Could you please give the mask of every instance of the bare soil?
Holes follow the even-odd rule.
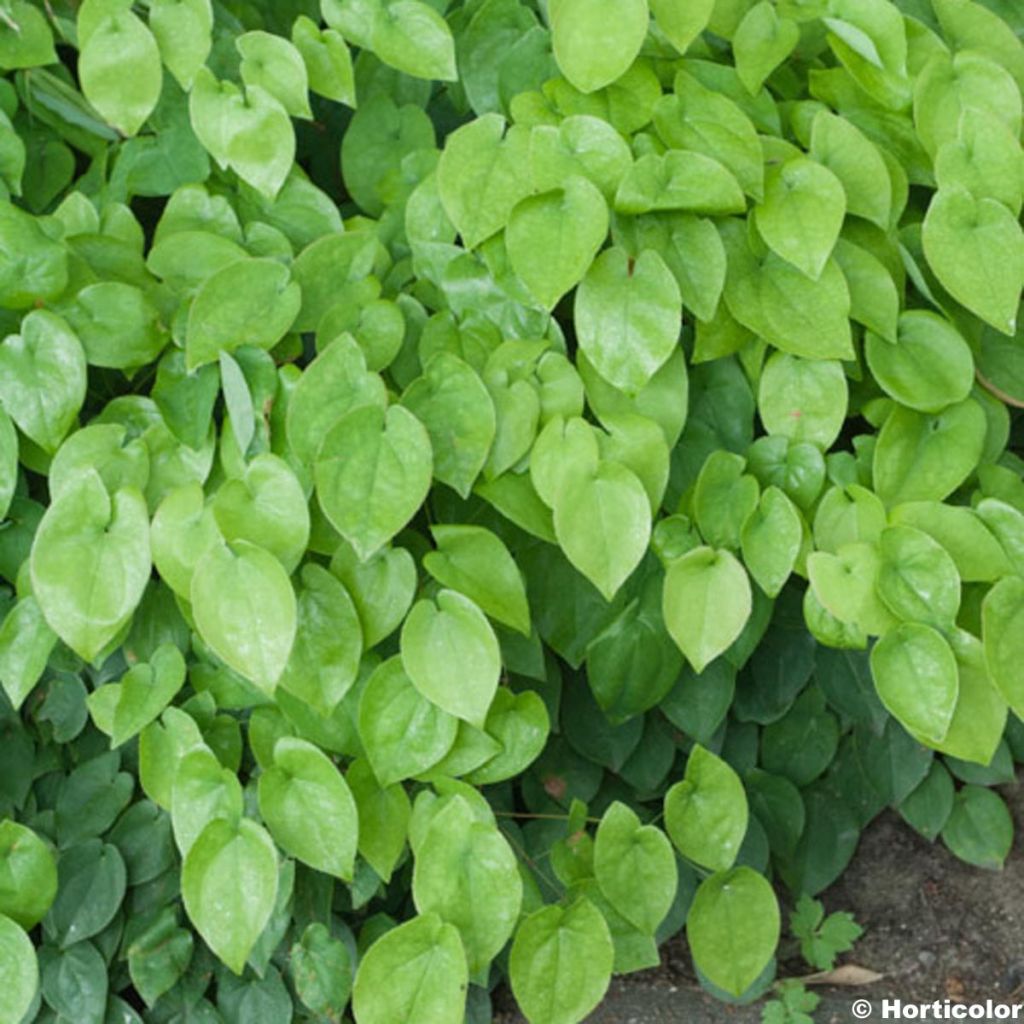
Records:
[[[854,988],[817,988],[823,1000],[814,1017],[818,1023],[852,1021],[851,1002],[867,998],[873,1005],[872,1019],[880,1020],[882,999],[922,1002],[949,999],[967,1002],[1001,1001],[1024,1002],[1024,783],[1002,787],[1016,824],[1015,846],[1002,872],[976,870],[953,857],[939,841],[930,845],[892,812],[885,812],[865,830],[855,857],[841,879],[821,896],[827,911],[850,910],[866,931],[852,952],[839,959],[883,974],[882,980]],[[587,1020],[592,1024],[759,1024],[761,1006],[737,1007],[724,1005],[703,992],[696,983],[684,939],[678,938],[665,945],[661,967],[615,980],[604,1002]],[[780,963],[779,977],[797,976],[806,971],[797,958]],[[525,1024],[519,1015],[507,1010],[498,1012],[494,1024]]]

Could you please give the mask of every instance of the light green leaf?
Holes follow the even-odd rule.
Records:
[[[209,822],[189,851],[182,867],[182,897],[188,917],[214,953],[236,974],[241,974],[251,951],[269,919],[275,903],[278,883],[278,861],[273,841],[263,828],[249,819],[243,818],[235,823],[220,819]]]
[[[306,550],[309,539],[310,521],[306,497],[298,478],[285,460],[268,452],[252,458],[241,476],[225,481],[213,497],[210,507],[221,535],[229,545],[242,540],[263,548],[278,559],[289,576],[294,571]]]
[[[766,0],[762,0],[749,9],[737,27],[732,39],[733,54],[737,73],[744,86],[752,96],[756,96],[766,79],[791,53],[797,45],[800,35],[799,26],[792,20],[778,15],[773,5]],[[702,6],[698,4],[685,6]]]
[[[137,16],[127,9],[113,11],[95,25],[84,40],[78,62],[78,71],[84,95],[106,121],[126,136],[136,135],[155,108],[161,94],[162,80],[159,48],[153,34]],[[131,82],[131,88],[125,87],[127,81]]]
[[[915,500],[941,500],[953,492],[975,470],[982,453],[987,429],[984,411],[974,399],[970,398],[930,415],[899,406],[887,418],[879,434],[873,457],[874,485],[879,497],[889,506]]]
[[[758,412],[767,431],[771,434],[781,434],[796,442],[809,441],[827,452],[838,436],[845,421],[848,402],[848,388],[842,366],[838,361],[805,359],[783,353],[775,353],[769,358],[762,371],[758,387]]]
[[[770,597],[776,597],[795,567],[804,540],[804,527],[799,511],[785,492],[774,486],[769,486],[761,495],[757,509],[746,519],[741,532],[741,547],[744,565],[763,591]]]
[[[289,269],[273,259],[244,259],[230,264],[207,279],[193,301],[188,318],[186,341],[187,364],[190,371],[217,358],[220,351],[232,352],[245,344],[269,350],[288,331],[297,316],[301,301],[300,286],[291,280]]]
[[[272,554],[246,541],[238,541],[230,547],[222,542],[209,549],[196,567],[191,583],[190,598],[197,631],[211,650],[229,666],[267,693],[272,693],[287,663],[296,632],[297,617],[295,596],[286,572]]]
[[[568,906],[549,905],[535,911],[521,922],[513,942],[509,962],[509,978],[517,1003],[529,1020],[545,1024],[578,1024],[600,1003],[607,990],[613,968],[614,948],[605,918],[587,898],[580,897]]]
[[[44,13],[26,0],[14,0],[8,6],[11,23],[0,21],[0,68],[6,70],[35,67],[54,63],[58,60],[53,44],[52,34]]]
[[[213,11],[210,0],[151,0],[149,7],[149,26],[157,42],[162,60],[184,91],[189,90],[197,72],[205,63],[212,45]]]
[[[441,350],[428,360],[423,373],[408,386],[401,400],[423,424],[429,434],[434,456],[434,477],[450,486],[465,498],[485,465],[496,435],[497,423],[494,401],[476,371],[455,354]]]
[[[52,651],[57,642],[57,635],[49,626],[36,599],[30,595],[19,601],[7,614],[0,626],[0,682],[15,711],[19,709],[43,674]]]
[[[885,340],[870,332],[865,337],[865,354],[872,373],[883,389],[901,404],[922,412],[935,413],[968,397],[974,383],[974,360],[969,346],[957,330],[947,320],[928,310],[909,310],[900,315],[896,343]]]
[[[387,884],[405,848],[411,811],[410,801],[403,787],[398,783],[383,787],[378,784],[368,759],[362,758],[350,764],[346,778],[358,810],[358,851],[381,879]]]
[[[466,801],[457,795],[434,816],[424,837],[416,846],[412,896],[420,914],[434,913],[457,929],[462,940],[470,974],[477,977],[501,950],[511,936],[519,917],[523,888],[516,858],[509,844],[494,825],[480,822]]]
[[[727,551],[699,546],[671,564],[666,573],[663,596],[663,613],[667,629],[679,648],[698,672],[702,672],[706,665],[730,646],[740,634],[751,613],[752,598],[749,580],[741,564]]]
[[[707,979],[733,996],[741,996],[761,974],[772,958],[780,935],[780,916],[776,898],[769,881],[749,867],[738,867],[726,872],[719,872],[700,883],[690,908],[686,924],[686,934],[695,965]]]
[[[355,606],[362,626],[365,649],[371,648],[388,636],[400,625],[412,603],[417,584],[417,576],[415,564],[409,552],[402,547],[382,549],[365,561],[360,561],[350,544],[344,543],[339,547],[331,561],[331,572],[344,583]]]
[[[358,720],[359,735],[379,783],[384,787],[425,772],[445,756],[455,741],[458,720],[432,703],[418,691],[404,671],[401,657],[395,656],[380,664],[364,687],[359,703]]]
[[[330,716],[356,681],[363,647],[363,634],[356,608],[347,590],[338,578],[319,565],[307,564],[301,570],[297,602],[297,632],[288,660],[278,684],[324,716]]]
[[[247,88],[259,86],[276,99],[290,116],[312,119],[308,98],[308,78],[305,64],[299,51],[291,42],[279,36],[264,31],[251,31],[238,36],[235,41],[235,46],[242,58],[239,69],[241,77]]]
[[[465,955],[457,929],[434,913],[418,916],[386,932],[370,946],[359,965],[353,991],[353,1010],[358,1024],[460,1024],[464,1021],[468,975]]]
[[[474,248],[505,226],[515,205],[532,192],[529,174],[529,132],[512,128],[505,135],[505,120],[499,114],[486,114],[458,128],[448,136],[437,169],[437,181],[440,198],[446,213],[468,248]]]
[[[161,577],[180,597],[190,601],[192,577],[204,554],[221,540],[211,508],[207,505],[202,487],[199,483],[190,483],[172,490],[156,509],[151,528],[151,538],[153,561]]]
[[[9,819],[0,822],[0,915],[5,915],[23,928],[30,929],[43,919],[57,895],[58,880],[55,856],[50,847],[31,828]]]
[[[0,914],[0,980],[4,993],[4,1004],[0,1011],[0,1024],[19,1024],[28,1013],[33,1003],[39,984],[39,971],[34,946],[24,930],[7,916]]]
[[[544,309],[551,310],[563,296],[582,279],[604,241],[608,230],[608,212],[604,199],[598,189],[585,178],[572,175],[560,188],[521,200],[512,211],[506,231],[506,244],[512,268]]]
[[[241,786],[233,771],[223,766],[207,747],[199,747],[184,754],[174,771],[171,804],[172,823],[175,841],[181,856],[186,856],[207,825],[213,820],[224,820],[236,826],[243,813],[243,799]]]
[[[1018,576],[1009,575],[997,583],[985,597],[982,606],[982,630],[986,662],[993,681],[1007,702],[1018,716],[1024,711],[1024,682],[1020,670],[1024,653],[1024,581]]]
[[[671,787],[665,795],[664,805],[666,829],[672,841],[684,857],[717,872],[732,867],[747,829],[748,807],[743,785],[735,771],[725,762],[700,745],[695,745],[688,756],[684,779]]]
[[[141,599],[150,575],[149,524],[145,502],[137,490],[123,489],[110,496],[95,471],[85,473],[47,509],[36,533],[31,554],[32,589],[48,624],[66,644],[88,662],[95,658],[120,632]]]
[[[559,490],[554,505],[554,523],[559,545],[571,563],[600,590],[609,602],[642,559],[647,549],[651,531],[650,504],[641,482],[632,471],[618,463],[604,462],[591,472],[572,475]]]
[[[926,534],[907,526],[894,526],[883,530],[879,540],[881,559],[876,586],[878,594],[893,613],[901,619],[925,623],[943,631],[953,626],[960,607],[960,579],[954,561],[941,545]]]
[[[746,205],[739,183],[729,170],[717,160],[698,152],[685,152],[672,149],[662,155],[646,154],[636,161],[622,179],[615,195],[614,205],[617,212],[631,214],[677,210],[719,215],[744,212]]]
[[[933,195],[922,226],[922,241],[926,260],[941,284],[961,304],[1004,334],[1015,335],[1018,306],[1024,282],[1024,235],[1014,215],[996,200],[985,198],[977,199],[960,186],[940,190]]]
[[[651,825],[643,825],[637,815],[624,804],[616,801],[605,812],[596,833],[594,847],[594,873],[603,895],[624,918],[643,933],[653,935],[670,910],[675,898],[678,880],[675,856],[669,841],[661,830]]]
[[[86,396],[86,359],[81,343],[63,319],[45,310],[34,310],[22,320],[19,334],[9,335],[0,346],[0,401],[11,418],[21,431],[48,452],[55,452],[75,420]]]
[[[300,53],[305,64],[311,91],[352,108],[356,105],[355,83],[351,54],[342,35],[331,28],[321,30],[310,18],[300,14],[292,27],[292,41]]]
[[[424,568],[442,585],[459,591],[475,602],[486,614],[526,636],[530,636],[530,614],[523,580],[512,556],[499,537],[483,527],[439,524],[431,528],[438,550],[426,554],[423,559]]]
[[[577,290],[574,310],[575,322],[580,348],[597,371],[607,382],[629,393],[639,392],[669,358],[677,345],[681,326],[681,296],[674,278],[660,256],[652,250],[644,251],[635,262],[620,247],[607,250],[596,259]]]
[[[941,742],[948,731],[956,706],[958,690],[958,675],[955,657],[948,643],[936,629],[920,623],[904,622],[885,634],[871,650],[871,668],[879,698],[889,711],[911,731],[933,742]]]
[[[823,165],[809,158],[795,157],[776,167],[769,167],[766,177],[764,201],[755,208],[754,217],[759,232],[768,246],[782,258],[816,281],[820,278],[838,237],[846,211],[846,197],[840,180]]]
[[[314,466],[317,493],[324,512],[330,522],[355,549],[363,562],[404,527],[419,508],[428,493],[432,470],[432,453],[429,435],[420,421],[404,407],[395,405],[385,411],[377,406],[362,407],[348,413],[325,435]]]
[[[647,33],[649,18],[647,0],[555,0],[550,7],[552,42],[555,58],[562,73],[573,86],[584,93],[591,93],[616,81],[627,71],[637,56]]]
[[[715,6],[716,0],[692,0],[686,3],[681,3],[676,0],[651,0],[650,8],[658,27],[680,54],[684,54],[708,24]]]
[[[178,648],[168,642],[158,647],[147,662],[133,665],[117,684],[108,684],[116,688],[116,702],[110,697],[113,709],[111,744],[116,747],[127,741],[160,715],[184,684],[186,672],[185,662]],[[105,687],[95,691],[89,698],[102,691]]]
[[[274,764],[260,775],[258,787],[260,814],[278,845],[287,853],[315,869],[348,881],[352,881],[358,840],[358,811],[346,781],[332,761],[313,744],[297,738],[281,737],[274,746]]]
[[[498,684],[501,668],[501,655],[497,639],[484,614],[472,600],[453,590],[441,590],[434,601],[424,598],[414,605],[404,623],[401,634],[401,659],[406,674],[422,695],[443,710],[480,728],[484,727],[486,716]],[[457,673],[451,672],[454,665],[460,666]]]

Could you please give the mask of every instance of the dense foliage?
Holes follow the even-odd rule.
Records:
[[[863,827],[886,806],[969,862],[998,868],[1011,847],[1011,819],[996,789],[1024,756],[1024,361],[1017,311],[1024,279],[1022,112],[1024,12],[1011,0],[44,0],[0,0],[0,1022],[146,1022],[457,1024],[491,1019],[490,991],[505,978],[531,1024],[575,1024],[599,1002],[612,976],[658,963],[658,945],[684,929],[700,980],[722,998],[754,998],[774,980],[782,899],[810,962],[831,962],[860,929],[809,900],[843,871]]]

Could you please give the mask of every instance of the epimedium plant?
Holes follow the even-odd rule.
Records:
[[[1024,369],[1017,314],[1024,282],[1021,11],[1006,0],[468,0],[43,0],[0,0],[0,603],[0,972],[0,1022],[342,1021],[370,1024],[473,1024],[491,1019],[490,991],[505,978],[530,1024],[574,1024],[600,1002],[611,977],[657,964],[659,945],[683,929],[701,982],[722,999],[752,1000],[772,987],[782,897],[806,908],[849,862],[860,830],[886,806],[969,862],[996,869],[1010,851],[1012,821],[996,789],[1024,756],[1024,471],[1020,451]]]

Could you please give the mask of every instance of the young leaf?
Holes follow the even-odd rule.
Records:
[[[780,934],[780,915],[774,892],[766,879],[748,867],[738,867],[727,871],[720,871],[703,881],[698,888],[687,917],[686,933],[695,965],[708,980],[734,996],[739,996],[754,982],[771,960]]]
[[[722,871],[732,866],[747,829],[748,807],[743,785],[733,769],[722,760],[701,746],[695,745],[688,758],[685,778],[671,787],[665,795],[665,816],[667,833],[681,853],[698,864],[716,871]]]
[[[188,851],[183,864],[181,885],[183,902],[189,918],[214,953],[236,974],[242,974],[248,956],[268,921],[274,906],[278,883],[278,861],[273,841],[263,828],[246,817],[234,822],[216,818],[207,825]]]

